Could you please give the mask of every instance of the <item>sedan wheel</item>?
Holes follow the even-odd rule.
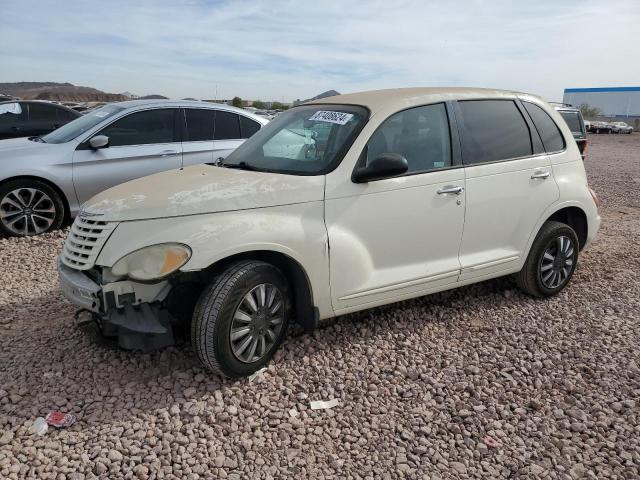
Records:
[[[37,181],[12,181],[0,187],[0,231],[8,235],[17,236],[29,236],[41,234],[60,227],[64,216],[64,206],[56,192],[47,185]]]

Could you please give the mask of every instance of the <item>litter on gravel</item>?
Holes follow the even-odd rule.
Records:
[[[73,414],[68,414],[57,411],[53,411],[46,415],[46,422],[50,425],[59,428],[65,428],[70,426],[75,422],[76,418]]]
[[[336,398],[326,401],[318,400],[314,401],[310,401],[310,408],[313,410],[326,409],[330,409],[335,407],[339,404],[339,400]]]
[[[255,372],[251,375],[249,376],[248,381],[251,382],[253,381],[264,373],[267,369],[268,368],[264,367],[259,370]]]
[[[29,428],[29,432],[39,436],[46,434],[48,430],[48,425],[46,419],[42,417],[37,417]]]

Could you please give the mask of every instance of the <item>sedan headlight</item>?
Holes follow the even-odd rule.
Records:
[[[191,256],[191,249],[185,245],[174,243],[168,243],[149,246],[133,252],[125,256],[116,262],[111,269],[113,274],[119,276],[126,276],[135,280],[146,281],[160,279],[174,272],[183,266],[188,261]]]

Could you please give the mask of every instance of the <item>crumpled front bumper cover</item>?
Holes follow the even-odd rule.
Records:
[[[58,270],[60,287],[64,296],[75,305],[81,308],[96,313],[100,313],[100,300],[101,286],[91,280],[88,276],[81,272],[67,267],[58,257]]]

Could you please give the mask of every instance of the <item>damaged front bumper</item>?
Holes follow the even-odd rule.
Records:
[[[117,337],[119,345],[123,348],[148,351],[173,344],[174,340],[169,313],[160,306],[171,290],[171,285],[167,280],[151,284],[120,280],[103,284],[99,283],[83,271],[75,270],[67,266],[59,259],[58,264],[59,282],[64,296],[83,311],[89,312],[100,328],[103,335]]]

